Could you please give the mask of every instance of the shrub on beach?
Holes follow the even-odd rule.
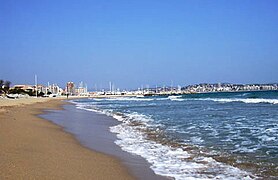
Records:
[[[0,80],[0,94],[4,94],[2,93],[7,94],[10,88],[11,82],[9,81]]]

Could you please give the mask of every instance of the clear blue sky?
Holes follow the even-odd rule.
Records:
[[[257,83],[265,83],[278,82],[278,0],[272,0],[155,0],[89,0],[85,1],[69,0],[0,0],[0,79],[10,80],[14,84],[34,84],[34,75],[38,74],[39,84],[58,83],[61,87],[68,81],[84,81],[91,87],[97,86],[108,87],[110,81],[114,82],[117,88],[136,88],[147,84],[151,86],[160,85],[171,85],[172,80],[174,85],[185,85],[206,82]]]

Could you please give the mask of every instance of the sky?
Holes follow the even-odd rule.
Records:
[[[278,1],[274,0],[139,0],[58,0],[46,0],[42,1],[34,0],[0,0],[0,79],[8,80],[15,84],[34,84],[34,76],[37,75],[39,84],[56,83],[63,87],[68,80],[76,83],[83,81],[91,88],[108,88],[110,80],[118,88],[137,88],[143,86],[186,85],[202,83],[217,83],[221,82],[232,83],[278,83]]]

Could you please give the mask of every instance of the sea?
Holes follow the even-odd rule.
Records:
[[[141,156],[149,162],[152,170],[157,174],[175,179],[278,179],[278,91],[258,91],[256,92],[229,92],[213,93],[191,94],[171,96],[133,97],[107,98],[94,98],[73,100],[76,108],[88,111],[92,111],[112,117],[120,123],[115,126],[110,127],[110,131],[116,134],[117,138],[115,142],[122,150],[132,154]]]

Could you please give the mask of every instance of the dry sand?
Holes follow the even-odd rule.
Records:
[[[28,98],[30,99],[8,100],[0,100],[0,179],[134,179],[129,173],[127,169],[115,158],[93,151],[81,146],[73,136],[63,131],[62,128],[36,116],[41,113],[43,109],[57,109],[64,103],[60,99],[52,100],[41,98],[36,99]]]

